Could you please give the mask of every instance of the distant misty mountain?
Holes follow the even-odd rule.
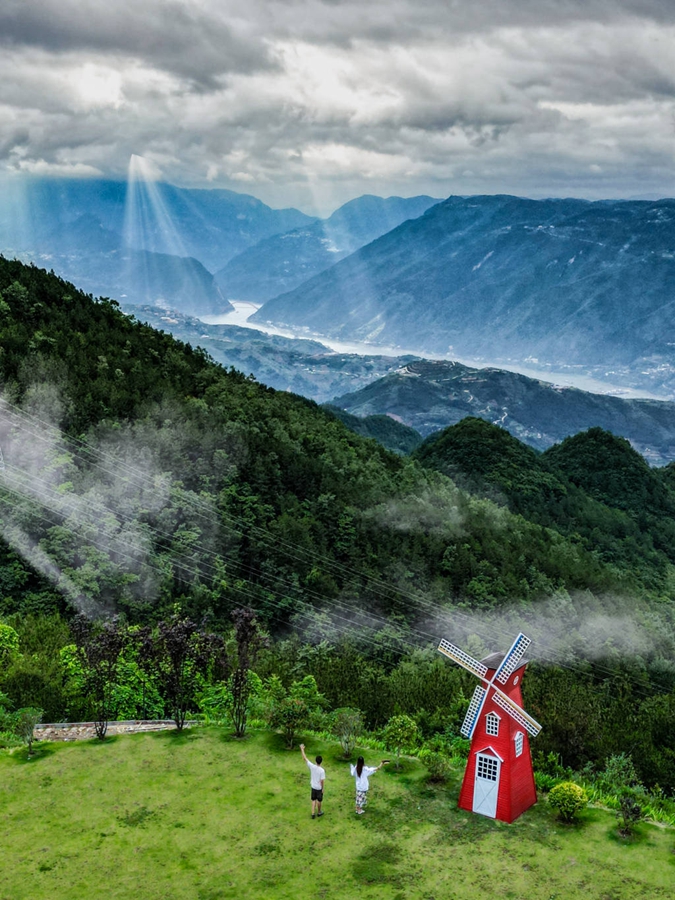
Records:
[[[9,184],[0,197],[0,246],[39,247],[57,231],[67,231],[84,215],[98,220],[103,228],[123,236],[132,249],[196,258],[212,273],[246,248],[273,234],[311,223],[316,220],[294,209],[274,210],[252,196],[225,190],[184,189],[160,182],[125,182],[94,179],[25,178]]]
[[[0,196],[0,252],[8,258],[14,257],[50,268],[88,291],[135,303],[167,305],[191,313],[216,313],[231,310],[210,272],[264,237],[315,221],[295,209],[273,210],[254,197],[223,190],[187,190],[160,183],[122,182],[93,179],[61,179],[27,178],[6,183]]]
[[[482,196],[465,198],[453,197],[432,207],[422,217],[408,221],[293,290],[268,301],[251,319],[302,328],[328,336],[398,345],[412,351],[495,360],[536,358],[553,364],[624,365],[655,357],[675,375],[675,202],[551,200],[536,201],[507,196]]]
[[[56,229],[40,242],[40,250],[5,252],[5,256],[15,256],[26,262],[30,261],[50,269],[74,283],[81,289],[96,296],[108,296],[121,302],[164,307],[175,307],[192,314],[216,314],[232,309],[231,304],[224,298],[211,273],[196,259],[130,249],[125,246],[120,235],[103,227],[97,218],[91,215],[83,215],[62,230]]]
[[[216,280],[228,297],[260,303],[294,288],[407,220],[416,218],[439,201],[425,195],[410,198],[390,197],[385,199],[371,195],[364,195],[343,205],[328,218],[265,239],[241,253],[216,273]]]
[[[569,436],[589,428],[597,426],[625,438],[653,464],[663,464],[675,459],[675,402],[625,399],[560,387],[515,373],[496,369],[474,369],[454,362],[415,360],[358,391],[335,399],[332,404],[356,416],[388,415],[425,436],[458,422],[467,416],[477,417],[500,426],[530,446],[543,450]]]

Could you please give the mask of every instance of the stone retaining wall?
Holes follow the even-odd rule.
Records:
[[[35,740],[48,741],[71,741],[95,738],[95,725],[92,721],[87,723],[57,723],[38,725],[34,731]],[[175,723],[171,720],[134,720],[136,721],[113,722],[108,723],[107,735],[111,735],[145,732],[161,731],[175,729]]]

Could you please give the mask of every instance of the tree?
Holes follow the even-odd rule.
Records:
[[[237,649],[237,664],[231,680],[232,706],[232,718],[236,736],[241,738],[245,735],[248,716],[248,705],[250,693],[250,670],[264,642],[255,613],[251,608],[239,608],[232,611]]]
[[[28,747],[28,756],[30,757],[32,750],[32,745],[34,738],[34,730],[37,724],[39,724],[42,718],[42,710],[36,708],[28,707],[18,710],[14,715],[14,732]]]
[[[159,622],[156,630],[144,629],[139,631],[138,638],[140,642],[139,659],[146,668],[151,668],[162,688],[171,715],[178,731],[182,731],[197,688],[199,676],[207,673],[210,668],[225,670],[227,662],[223,640],[220,636],[199,628],[197,624],[188,618],[176,613],[168,619]]]
[[[79,615],[73,621],[72,630],[82,671],[84,693],[89,696],[94,708],[96,736],[101,740],[105,738],[109,721],[116,717],[115,687],[117,683],[120,658],[128,639],[127,629],[117,616],[103,623],[90,621],[84,615]]]
[[[557,812],[560,819],[564,822],[569,824],[573,822],[580,811],[587,805],[588,797],[583,788],[572,782],[562,782],[554,787],[549,794],[549,803]]]
[[[355,708],[343,707],[334,711],[333,718],[332,732],[338,739],[343,750],[345,758],[350,758],[359,737],[365,728],[361,711]]]
[[[443,753],[425,746],[419,753],[419,759],[426,767],[429,773],[430,781],[439,783],[444,782],[450,773],[452,767],[450,759]]]
[[[396,755],[396,769],[400,768],[400,755],[402,750],[408,750],[413,748],[419,739],[419,731],[416,722],[410,717],[406,715],[396,715],[389,719],[384,729],[383,736],[385,744],[388,749],[395,751]]]

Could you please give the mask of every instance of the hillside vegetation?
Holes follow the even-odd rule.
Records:
[[[312,674],[329,707],[357,706],[370,728],[380,728],[398,711],[414,715],[425,739],[455,736],[474,683],[428,650],[443,635],[466,644],[475,655],[506,647],[523,626],[535,639],[540,664],[528,672],[526,704],[545,726],[536,748],[561,756],[564,765],[602,767],[611,754],[632,753],[644,784],[675,791],[674,584],[669,543],[670,471],[657,474],[621,449],[606,459],[644,482],[648,504],[643,515],[618,498],[615,481],[583,483],[572,454],[537,470],[538,457],[526,448],[514,450],[514,485],[522,495],[510,510],[503,502],[511,475],[498,490],[467,482],[459,488],[448,474],[385,450],[378,442],[353,434],[331,412],[292,394],[267,389],[241,373],[216,366],[205,353],[126,317],[112,300],[96,300],[44,270],[0,259],[0,375],[4,384],[0,440],[5,467],[1,475],[0,611],[19,641],[0,672],[0,688],[14,706],[38,706],[51,720],[86,712],[87,696],[74,696],[60,652],[72,642],[71,625],[76,609],[98,617],[121,612],[130,625],[153,625],[178,610],[231,639],[231,611],[245,605],[255,608],[272,641],[255,666],[260,679],[277,676],[286,688]],[[130,718],[141,714],[145,701],[136,685],[127,704]]]

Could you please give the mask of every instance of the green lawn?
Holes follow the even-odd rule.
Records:
[[[209,900],[312,897],[441,900],[484,898],[619,900],[672,897],[675,890],[675,832],[643,824],[632,842],[619,840],[611,813],[589,809],[577,827],[557,825],[545,803],[539,804],[510,826],[456,810],[458,782],[441,789],[427,784],[424,768],[409,760],[399,774],[391,766],[372,777],[369,810],[360,819],[353,813],[353,782],[336,746],[308,739],[308,754],[323,753],[327,771],[326,816],[314,821],[310,819],[309,776],[298,751],[285,751],[278,735],[256,732],[243,742],[234,741],[217,728],[184,733],[143,734],[81,743],[41,745],[37,756],[27,762],[24,751],[0,755],[0,900],[82,900],[100,896],[128,900]],[[366,752],[366,760],[378,761],[378,753]]]

